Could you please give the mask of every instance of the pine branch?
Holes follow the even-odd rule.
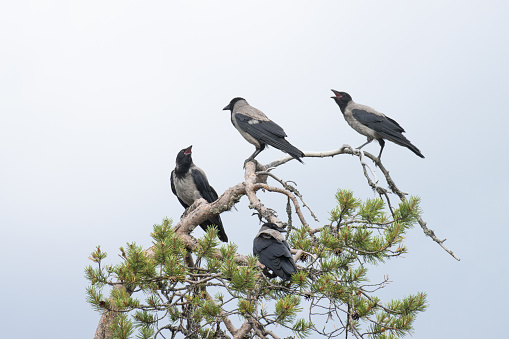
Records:
[[[300,230],[296,229],[302,236],[317,233],[324,228],[311,229],[304,217],[297,198],[298,196],[315,219],[317,218],[302,199],[302,197],[294,187],[276,177],[269,171],[289,161],[292,157],[286,157],[264,166],[255,161],[248,162],[245,166],[245,177],[243,182],[229,188],[213,203],[208,203],[203,199],[196,200],[186,211],[172,230],[184,246],[188,253],[198,253],[196,265],[192,262],[190,255],[186,256],[187,268],[182,268],[188,278],[179,281],[188,284],[184,287],[176,287],[176,282],[171,285],[171,297],[161,288],[161,294],[157,294],[161,304],[171,308],[184,307],[179,326],[168,325],[159,329],[157,333],[164,329],[170,330],[173,335],[178,332],[188,335],[196,335],[204,327],[197,326],[205,314],[208,324],[213,321],[222,322],[234,338],[241,338],[254,333],[260,336],[270,336],[277,339],[276,334],[263,328],[278,321],[268,321],[263,327],[259,320],[267,315],[257,315],[253,313],[249,313],[241,327],[236,329],[228,317],[235,315],[241,315],[238,310],[234,312],[227,312],[222,308],[226,304],[221,300],[221,305],[217,304],[205,290],[205,286],[218,286],[224,288],[232,297],[228,302],[239,298],[239,289],[247,283],[252,284],[253,275],[241,273],[248,269],[253,273],[254,264],[253,258],[236,253],[236,248],[218,250],[210,241],[210,237],[199,242],[190,234],[198,225],[214,216],[232,208],[244,194],[249,198],[249,207],[256,210],[257,214],[268,222],[283,225],[276,215],[275,211],[263,205],[257,195],[257,191],[261,189],[284,195],[291,201],[303,226]],[[323,245],[315,244],[318,240],[313,237],[313,244],[300,240],[305,246],[292,251],[295,255],[296,262],[305,255],[310,256],[314,259],[302,273],[302,286],[308,284],[305,280],[308,274],[312,279],[312,285],[316,287],[327,296],[323,300],[329,300],[327,315],[332,317],[333,312],[339,318],[338,311],[347,313],[348,323],[328,334],[350,332],[357,337],[359,333],[353,322],[357,323],[351,312],[342,309],[336,304],[336,300],[343,302],[344,297],[343,290],[354,291],[338,278],[313,268],[312,266],[327,267],[338,272],[344,265],[349,271],[349,275],[345,274],[350,283],[357,284],[364,279],[364,270],[359,268],[356,272],[351,266],[353,255],[386,255],[393,243],[399,242],[399,237],[396,233],[388,243],[384,244],[384,239],[370,238],[370,233],[366,230],[364,236],[360,232],[362,226],[357,228],[358,233],[347,231],[346,235],[353,238],[344,240],[343,247],[335,247],[327,248]],[[367,163],[365,157],[371,159],[380,169],[384,175],[391,191],[397,195],[403,202],[407,202],[406,194],[398,189],[388,172],[377,158],[366,152],[361,152],[345,144],[340,150],[318,153],[308,152],[304,155],[308,157],[327,157],[339,154],[351,154],[359,157],[364,173],[369,185],[380,194],[386,197],[393,216],[401,212],[393,212],[387,195],[389,191],[379,186],[375,173]],[[313,292],[303,292],[296,289],[273,284],[261,274],[262,279],[260,282],[269,293],[264,296],[290,295],[320,300],[324,297],[315,297]],[[112,308],[103,313],[97,328],[95,339],[111,338],[109,328],[121,310]],[[374,216],[374,222],[370,219],[363,220],[356,218],[357,214],[348,215],[351,219],[338,222],[338,226],[344,226],[348,229],[348,223],[367,223],[377,226],[381,229],[385,226],[389,227],[390,223],[377,219],[377,207],[366,208],[365,214]],[[214,268],[210,271],[199,267],[202,256],[206,258],[209,264],[209,260],[223,262],[233,263],[244,267],[237,267],[232,264],[233,271],[228,267],[229,272],[236,272],[225,277]],[[144,263],[145,258],[165,257],[164,251],[170,249],[167,245],[156,247],[155,245],[140,254],[140,265]],[[443,246],[443,242],[437,239],[433,231],[428,229],[420,217],[416,217],[426,234],[439,244],[455,258],[454,254]],[[332,250],[338,257],[342,250],[356,252],[332,259],[324,258],[325,253],[330,256]],[[120,283],[107,283],[129,295],[133,292]],[[186,328],[183,319],[199,314],[197,320],[192,320],[193,324],[191,328]],[[268,175],[277,180],[283,187],[274,187],[267,184]],[[161,277],[151,278],[147,272],[147,282],[153,285],[160,281]],[[149,310],[156,311],[161,310],[156,299],[151,305]],[[287,304],[290,317],[296,315],[292,310],[297,304]],[[354,297],[349,297],[348,306],[354,307]],[[208,307],[216,313],[201,310],[202,305]],[[170,272],[163,279],[175,279]],[[347,208],[354,209],[358,207],[355,203]],[[133,272],[131,277],[137,280],[137,274]],[[184,298],[194,298],[194,304]],[[353,246],[357,240],[362,247]],[[133,262],[135,268],[138,264],[138,260]],[[139,309],[147,309],[147,306],[140,306]],[[378,256],[370,260],[381,260]],[[163,301],[163,295],[167,297],[167,302]],[[362,239],[356,240],[357,233]],[[337,231],[335,237],[342,236]],[[400,254],[399,246],[395,253]],[[329,298],[335,298],[332,304]],[[300,284],[296,279],[293,284]],[[200,296],[197,291],[205,293]],[[212,330],[208,327],[202,331]],[[261,264],[257,263],[258,267],[263,268]],[[314,250],[313,246],[321,246]],[[184,311],[189,313],[184,317]],[[370,248],[375,248],[375,250],[366,250]],[[249,275],[250,282],[246,280]],[[124,259],[128,258],[123,254]],[[190,323],[188,318],[188,327]]]

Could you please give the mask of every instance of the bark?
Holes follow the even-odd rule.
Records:
[[[94,336],[94,339],[102,339],[111,338],[112,334],[109,329],[111,324],[112,324],[117,314],[118,313],[112,310],[110,311],[106,311],[102,314]],[[120,285],[116,285],[113,289],[125,289],[124,286]],[[129,291],[127,292],[131,294]]]

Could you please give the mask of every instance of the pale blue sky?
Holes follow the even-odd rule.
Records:
[[[457,262],[416,228],[407,234],[408,255],[372,270],[373,283],[388,274],[393,283],[382,292],[385,298],[426,290],[430,308],[418,317],[413,338],[498,338],[504,330],[509,279],[504,251],[509,233],[504,214],[508,202],[505,153],[507,122],[509,5],[503,1],[356,1],[257,1],[255,5],[244,2],[166,1],[13,1],[0,3],[0,224],[2,235],[3,274],[0,283],[2,301],[0,337],[11,338],[92,338],[99,316],[85,301],[84,267],[89,264],[88,255],[99,243],[116,263],[118,248],[130,241],[149,247],[151,226],[166,216],[178,219],[183,209],[170,191],[168,176],[179,150],[192,144],[195,163],[206,171],[211,183],[219,193],[243,180],[242,163],[254,150],[235,130],[223,108],[234,96],[242,96],[286,129],[289,141],[304,151],[332,150],[346,143],[357,147],[366,140],[347,126],[331,96],[330,88],[349,92],[357,102],[369,105],[397,120],[407,131],[407,136],[427,157],[422,160],[406,149],[387,142],[382,160],[401,189],[421,197],[426,222],[463,261]],[[299,183],[299,189],[321,220],[315,227],[325,224],[337,188],[352,188],[360,198],[373,197],[356,158],[341,155],[332,159],[305,159],[306,166],[293,161],[276,170],[279,177]],[[252,239],[260,226],[242,198],[237,211],[222,214],[228,236],[246,254],[251,252]],[[285,200],[261,196],[262,201],[284,212]],[[282,155],[271,148],[257,157],[266,164]],[[365,148],[376,155],[379,146],[374,142]]]

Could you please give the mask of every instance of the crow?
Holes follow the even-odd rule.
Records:
[[[180,151],[177,156],[175,169],[171,172],[170,181],[172,191],[177,197],[182,206],[187,209],[196,199],[203,198],[210,204],[219,198],[214,188],[209,185],[205,172],[194,164],[192,160],[191,153],[192,146],[189,147]],[[219,239],[224,242],[228,242],[228,238],[225,232],[220,216],[216,215],[205,221],[200,226],[205,232],[209,226],[213,225],[217,226],[218,234]]]
[[[282,279],[285,281],[290,279],[292,274],[297,271],[296,265],[291,255],[289,246],[281,233],[287,231],[273,223],[264,223],[260,229],[253,242],[253,254],[258,256],[260,262]]]
[[[261,111],[249,105],[245,99],[236,96],[223,110],[231,110],[231,122],[245,139],[256,147],[255,151],[245,162],[253,160],[268,145],[276,148],[288,154],[303,164],[301,157],[304,157],[304,153],[289,143],[285,138],[287,135],[281,127],[272,121]]]
[[[424,158],[423,154],[402,134],[405,130],[394,120],[377,111],[371,107],[355,103],[349,93],[332,90],[335,96],[331,97],[335,100],[348,124],[357,132],[367,137],[367,142],[357,148],[360,149],[374,139],[378,140],[381,147],[378,157],[379,162],[385,143],[384,138],[401,146],[407,147],[419,157]]]

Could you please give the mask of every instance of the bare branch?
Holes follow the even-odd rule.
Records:
[[[285,189],[293,193],[300,198],[301,202],[302,202],[303,206],[307,208],[312,216],[316,222],[320,222],[316,216],[309,206],[305,203],[302,196],[298,190],[294,187],[288,184],[288,181],[284,181],[279,178],[272,173],[267,171],[260,171],[255,173],[258,175],[266,175],[271,177],[275,180],[279,182]]]
[[[249,207],[257,210],[259,214],[269,222],[276,224],[283,227],[283,223],[280,221],[272,210],[267,208],[262,204],[258,198],[255,193],[257,189],[255,186],[257,182],[257,177],[255,173],[255,163],[251,161],[245,164],[245,188],[246,194],[250,202]],[[259,189],[263,187],[258,187]]]
[[[280,338],[271,331],[267,330],[265,330],[265,332],[266,334],[271,336],[275,339],[279,339]]]
[[[367,152],[362,152],[363,155],[356,149],[349,145],[345,144],[340,148],[336,150],[321,152],[304,152],[304,157],[318,157],[322,158],[327,157],[333,157],[336,155],[345,154],[354,155],[360,157],[365,156],[372,160],[375,164],[382,172],[391,191],[399,197],[401,201],[406,201],[406,196],[408,193],[402,191],[398,188],[386,169],[378,158]],[[446,239],[442,240],[437,238],[433,230],[429,229],[426,222],[422,220],[419,216],[417,220],[424,233],[443,248],[448,253],[454,258],[459,261],[461,260],[450,250],[443,244]],[[274,161],[265,166],[267,168],[275,168],[293,159],[291,156],[286,156]],[[364,168],[364,173],[368,181],[368,184],[379,193],[383,194],[388,192],[387,191],[373,183],[367,174],[366,170]],[[319,231],[319,229],[313,229],[311,232]]]
[[[252,186],[256,190],[260,189],[264,189],[273,192],[281,193],[286,195],[293,203],[297,214],[302,224],[309,229],[310,229],[310,227],[303,215],[297,200],[294,195],[290,192],[282,188],[281,188],[270,186],[266,184],[256,184]]]

